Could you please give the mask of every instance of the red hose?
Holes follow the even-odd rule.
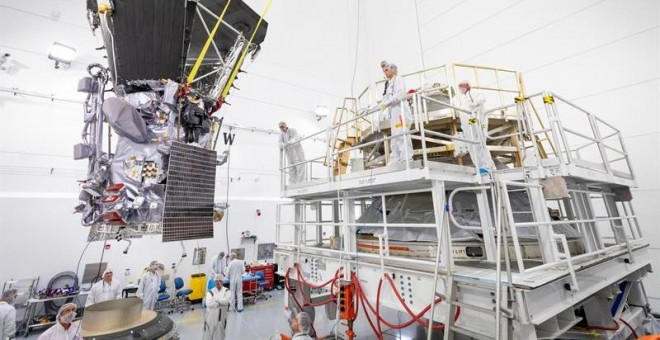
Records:
[[[357,279],[353,273],[351,273],[351,277],[355,283],[355,289],[358,301],[358,303],[361,302],[362,304],[363,309],[368,322],[374,333],[377,337],[380,340],[382,340],[382,334],[378,332],[378,330],[374,325],[370,317],[366,306],[365,305],[365,300],[361,298],[363,295],[363,291],[362,293],[361,287]]]
[[[381,321],[387,326],[394,329],[400,329],[405,328],[411,325],[415,322],[415,318],[408,321],[398,325],[389,323],[388,321],[383,319],[381,316],[376,313],[376,311],[373,306],[372,307],[363,291],[360,288],[360,294],[361,300],[363,304],[363,308],[365,303],[369,310],[374,314],[375,314],[376,319]],[[365,307],[365,312],[367,312],[367,310]]]
[[[364,293],[360,288],[360,293],[363,303],[363,307],[365,302],[369,309],[372,313],[376,314],[377,319],[387,326],[394,329],[402,329],[407,327],[411,325],[416,322],[424,327],[428,327],[428,323],[424,322],[421,318],[430,309],[430,305],[427,305],[419,314],[415,314],[409,309],[396,290],[394,291],[397,297],[404,307],[408,313],[412,317],[409,321],[399,324],[393,324],[389,322],[377,313],[373,306],[368,301]],[[440,325],[436,326],[433,326],[433,329],[438,330],[444,329],[444,325]],[[443,300],[438,298],[435,303],[437,303]],[[357,282],[357,278],[353,275],[354,281]],[[455,319],[458,315],[458,312]]]
[[[432,308],[430,304],[416,314],[410,309],[397,290],[392,278],[385,273],[385,277],[400,303],[411,318],[410,320],[400,324],[393,324],[384,319],[380,314],[380,299],[382,288],[383,278],[379,280],[378,288],[376,298],[376,309],[371,305],[364,292],[356,275],[351,272],[351,279],[354,283],[356,300],[355,305],[355,314],[357,318],[360,302],[364,311],[368,322],[378,339],[382,339],[383,335],[381,327],[381,322],[392,329],[402,329],[411,325],[416,322],[425,328],[430,325],[421,318]],[[301,283],[310,288],[319,289],[331,284],[330,291],[332,296],[328,299],[314,304],[305,300],[305,296],[303,294],[303,305],[300,304],[291,288],[289,281],[290,268],[287,269],[285,276],[285,287],[293,299],[298,308],[302,311],[304,306],[310,306],[314,307],[337,301],[336,295],[334,291],[334,287],[337,280],[344,275],[339,273],[341,268],[336,271],[334,277],[327,281],[319,285],[315,285],[306,281],[301,272],[300,264],[296,263],[294,266],[297,272],[297,285],[298,290],[302,290]],[[612,328],[600,326],[592,326],[591,329],[610,330],[618,330],[619,324],[615,322],[616,328]],[[436,326],[431,327],[435,330],[443,330],[445,327],[444,323]],[[460,317],[460,307],[456,307],[455,321]],[[376,326],[370,317],[369,311],[374,314],[376,321]],[[439,298],[435,300],[434,304],[440,303],[443,300]],[[633,332],[635,331],[628,325]]]
[[[285,275],[285,287],[293,299],[298,308],[300,312],[304,311],[303,307],[300,304],[295,296],[295,295],[291,289],[289,282],[289,277],[290,269],[292,268],[288,267],[286,272]],[[316,333],[315,328],[313,323],[310,324],[311,328],[314,334],[316,335]]]
[[[295,262],[294,266],[297,270],[298,276],[303,283],[308,287],[311,288],[318,289],[322,288],[335,281],[339,278],[343,276],[344,275],[339,275],[339,271],[343,268],[341,267],[336,271],[334,276],[329,280],[319,285],[315,285],[308,282],[307,282],[301,274],[300,264]]]
[[[396,288],[392,278],[391,279],[389,275],[385,274],[385,276],[388,280],[389,283],[397,297],[401,303],[408,313],[412,316],[413,312],[409,309],[405,302],[399,294]],[[454,321],[457,321],[460,315],[460,308],[458,305],[456,308],[456,312],[454,317]],[[439,298],[435,301],[435,305],[443,300]],[[426,307],[430,309],[431,304]],[[428,327],[428,324],[426,324],[425,327]]]
[[[376,315],[380,316],[380,300],[381,291],[383,280],[381,277],[378,284],[376,299]],[[381,326],[380,317],[377,320],[377,327],[380,334],[382,334],[382,330]]]
[[[311,303],[311,301],[305,301],[305,295],[303,295],[303,306],[310,306],[315,307],[324,305],[331,302],[336,302],[336,296],[331,293],[331,297],[329,299],[316,303]],[[302,290],[301,283],[306,283],[300,269],[299,264],[295,263],[294,266],[296,267],[297,275],[298,280],[297,281],[298,289]],[[317,287],[315,289],[318,289],[336,281],[338,278],[339,268],[335,274],[333,278],[327,282]],[[310,288],[315,288],[310,284],[305,284]]]
[[[636,340],[638,337],[638,335],[634,329],[627,321],[623,319],[618,319],[622,322],[629,328],[632,333],[633,336]]]

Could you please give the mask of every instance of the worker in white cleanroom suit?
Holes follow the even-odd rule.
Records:
[[[245,267],[243,261],[238,259],[235,253],[231,253],[229,258],[230,262],[226,270],[230,283],[230,308],[234,308],[238,312],[243,312],[243,283],[242,276],[245,271]]]
[[[473,141],[477,141],[479,143],[461,143],[457,140],[456,154],[460,155],[460,150],[468,150],[474,166],[478,168],[481,174],[488,173],[496,168],[489,151],[486,146],[486,139],[488,128],[488,118],[484,112],[485,98],[480,94],[473,93],[469,82],[465,81],[458,82],[460,97],[460,107],[470,112],[469,114],[464,112],[459,112],[462,133],[459,134],[462,138]]]
[[[281,133],[279,140],[279,146],[280,148],[284,147],[284,152],[286,156],[288,166],[302,162],[305,160],[304,152],[301,143],[290,143],[300,139],[296,129],[288,127],[284,121],[277,123]],[[305,180],[305,164],[300,164],[295,166],[288,168],[289,178],[290,183],[299,183]]]
[[[219,274],[225,275],[227,273],[225,273],[227,265],[227,260],[225,257],[225,252],[221,251],[217,256],[213,257],[210,264],[211,266],[211,276],[209,277],[214,277]]]
[[[138,296],[143,299],[143,310],[155,310],[155,306],[158,298],[162,277],[158,270],[164,270],[164,266],[156,261],[152,261],[146,271],[141,278],[138,290]]]
[[[91,289],[88,295],[86,300],[85,307],[98,303],[109,300],[120,299],[122,295],[123,288],[119,281],[113,279],[113,274],[112,269],[108,268],[103,272],[102,280],[94,284]]]
[[[8,289],[2,293],[2,297],[0,300],[0,340],[4,340],[14,338],[16,331],[16,308],[10,303],[16,298],[17,294],[17,289]]]
[[[291,321],[291,328],[293,332],[293,336],[292,336],[291,340],[313,340],[314,338],[310,335],[312,330],[311,327],[311,320],[309,316],[306,312],[299,312]]]
[[[391,136],[407,132],[412,124],[412,117],[410,108],[406,99],[407,94],[405,85],[402,77],[397,74],[398,70],[397,66],[392,63],[380,63],[385,65],[382,69],[387,79],[387,86],[384,97],[379,101],[378,105],[382,111],[380,120],[389,119],[391,130]],[[390,162],[404,162],[412,160],[413,151],[411,137],[407,134],[390,139],[390,145],[391,153]]]
[[[39,336],[38,340],[81,340],[83,339],[80,328],[79,321],[73,321],[76,316],[77,305],[73,303],[65,303],[59,310],[56,316],[56,324],[54,325]]]
[[[227,316],[230,299],[230,293],[223,285],[223,280],[224,276],[218,273],[215,277],[215,287],[206,293],[204,305],[206,306],[204,319],[203,340],[221,340],[225,339]]]

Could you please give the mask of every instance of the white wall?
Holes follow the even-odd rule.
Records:
[[[650,242],[656,268],[660,268],[660,233],[654,221],[660,220],[660,180],[657,175],[660,164],[660,3],[654,0],[625,1],[613,0],[558,1],[478,0],[404,0],[321,1],[289,0],[274,2],[268,15],[269,31],[260,56],[236,84],[242,90],[230,96],[231,107],[225,108],[226,122],[274,129],[278,120],[286,119],[306,134],[325,126],[329,121],[315,122],[311,113],[317,104],[336,106],[345,95],[362,90],[367,83],[381,78],[378,62],[384,58],[397,63],[402,74],[422,68],[415,3],[418,7],[422,48],[427,68],[454,61],[498,66],[522,70],[529,93],[550,88],[622,129],[639,182],[633,203]],[[80,105],[0,94],[0,279],[38,275],[45,277],[74,266],[85,242],[86,230],[79,226],[77,217],[68,213],[75,202],[76,182],[85,165],[69,160],[71,145],[77,142],[81,119]],[[101,45],[88,31],[82,2],[65,0],[43,1],[0,0],[0,52],[10,52],[23,65],[10,75],[0,73],[0,86],[50,93],[81,99],[74,89],[87,64],[101,60],[93,48]],[[278,196],[275,137],[240,130],[233,152],[231,177],[242,179],[231,183],[230,195],[235,197],[230,215],[230,239],[235,245],[240,231],[251,227],[264,243],[273,235],[274,204]],[[115,243],[107,255],[116,268],[136,268],[154,257],[166,263],[175,262],[180,253],[178,244],[162,244],[157,239],[136,241],[127,257]],[[78,62],[68,71],[56,71],[45,57],[49,46],[55,40],[75,46],[79,52]],[[216,253],[225,242],[223,221],[216,228],[216,238],[198,242]],[[100,254],[100,246],[94,243],[82,263],[94,261]],[[222,167],[216,193],[225,195],[224,171]],[[655,308],[660,310],[660,292],[656,289],[646,289],[654,298]],[[647,287],[660,287],[659,273],[647,280]],[[247,1],[259,13],[265,0]],[[57,21],[50,18],[54,9],[61,14]],[[186,260],[185,276],[194,270]],[[264,214],[258,219],[253,212],[259,207]],[[48,260],[52,253],[60,255],[56,261]],[[197,242],[188,242],[188,254]],[[359,18],[359,40],[356,46]]]

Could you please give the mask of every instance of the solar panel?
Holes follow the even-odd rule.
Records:
[[[170,152],[163,218],[163,226],[162,241],[166,242],[207,238],[213,238],[213,217],[216,167],[216,152],[214,151],[179,142],[173,142]]]

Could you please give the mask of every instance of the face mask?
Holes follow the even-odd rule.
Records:
[[[60,321],[63,323],[71,323],[77,315],[76,312],[71,312],[67,314],[60,317]]]

